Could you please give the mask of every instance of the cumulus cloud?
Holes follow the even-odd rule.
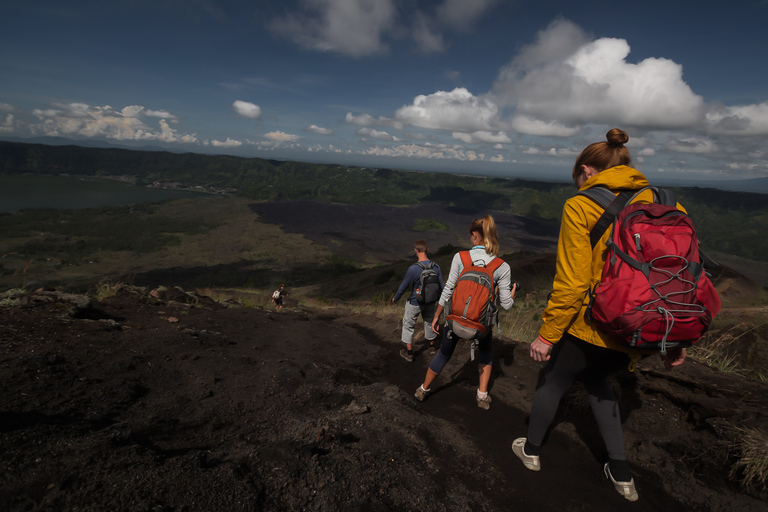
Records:
[[[615,124],[656,129],[669,129],[690,127],[702,122],[704,115],[704,103],[702,97],[694,93],[682,77],[682,66],[666,58],[648,58],[636,64],[628,61],[630,46],[624,39],[604,38],[593,40],[579,27],[567,20],[557,20],[539,34],[535,43],[523,49],[518,56],[500,71],[492,92],[493,99],[500,105],[514,107],[515,111],[512,124],[517,131],[539,135],[573,135],[572,127],[587,124]]]
[[[210,140],[210,144],[216,147],[229,148],[238,147],[242,145],[242,142],[238,141],[239,140],[234,140],[228,137],[226,141]]]
[[[304,131],[325,135],[330,135],[334,133],[331,129],[320,127],[316,125],[313,124],[304,129],[306,130]]]
[[[567,137],[575,135],[581,130],[577,127],[568,127],[557,121],[547,121],[524,115],[516,115],[511,122],[511,127],[518,132],[533,135]]]
[[[264,137],[272,141],[279,142],[296,142],[302,138],[297,135],[288,134],[280,131],[273,131],[275,132],[270,132],[264,135]]]
[[[142,113],[149,117],[154,117],[167,119],[176,120],[177,118],[176,116],[164,110],[153,110],[147,109]]]
[[[375,139],[391,141],[398,141],[401,140],[385,131],[381,131],[373,129],[367,127],[363,127],[358,129],[356,133],[358,135]]]
[[[454,132],[452,135],[454,139],[461,140],[469,144],[474,143],[510,143],[511,140],[507,134],[503,132],[475,131],[477,132],[470,133]]]
[[[348,111],[345,117],[345,121],[350,124],[367,127],[379,125],[380,126],[390,126],[398,130],[402,129],[403,125],[401,122],[385,117],[379,116],[381,117],[376,118],[366,113],[361,114],[357,116]]]
[[[6,134],[15,132],[14,121],[14,115],[10,113],[6,115],[5,119],[0,119],[0,133]]]
[[[732,106],[716,105],[712,105],[706,115],[706,119],[709,130],[714,134],[733,135],[768,135],[768,101],[758,104]]]
[[[480,17],[488,11],[490,7],[497,3],[497,0],[446,0],[437,8],[437,18],[444,24],[462,31],[469,30],[477,21]]]
[[[413,26],[412,33],[414,39],[421,52],[426,53],[435,53],[444,51],[445,47],[442,33],[437,28],[431,19],[421,12],[416,15]]]
[[[497,122],[499,110],[497,105],[488,99],[474,96],[465,88],[455,88],[452,92],[439,91],[429,95],[420,95],[415,98],[412,105],[404,106],[396,111],[395,116],[396,120],[422,128],[436,129],[463,132],[471,132],[485,130],[491,130]]]
[[[718,149],[715,143],[711,140],[691,137],[692,138],[679,138],[670,142],[666,145],[666,149],[677,152],[699,154],[708,154],[716,152]]]
[[[239,100],[233,101],[232,107],[238,115],[248,118],[256,119],[261,117],[262,112],[260,107],[250,102]]]
[[[299,45],[316,51],[335,52],[356,57],[360,57],[387,52],[389,39],[400,39],[405,35],[410,35],[420,51],[425,53],[440,52],[445,49],[444,34],[445,29],[468,33],[476,23],[499,0],[445,0],[434,8],[424,2],[403,2],[395,0],[300,0],[298,10],[272,20],[270,24],[271,30],[278,35],[289,39]]]
[[[383,35],[394,27],[397,14],[394,0],[302,0],[303,12],[296,14],[290,13],[283,17],[272,21],[271,28],[276,34],[289,38],[301,46],[320,51],[332,51],[357,57],[384,52],[387,46],[383,40]]]
[[[195,134],[182,134],[170,127],[165,119],[158,121],[158,129],[146,124],[139,117],[145,110],[144,106],[134,105],[117,110],[109,106],[92,106],[82,103],[71,103],[66,105],[55,103],[51,109],[36,109],[31,112],[40,122],[29,126],[31,133],[52,136],[65,136],[101,137],[118,140],[157,140],[165,142],[191,143],[198,142]]]
[[[385,147],[374,146],[361,151],[360,154],[375,156],[403,157],[408,158],[425,158],[430,159],[467,161],[484,160],[486,155],[479,153],[456,146],[442,145],[429,145],[404,144],[399,146]]]

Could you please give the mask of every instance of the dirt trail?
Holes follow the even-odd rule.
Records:
[[[581,407],[578,393],[571,398],[544,448],[541,473],[528,472],[511,454],[510,442],[525,432],[525,420],[540,368],[525,355],[525,347],[509,341],[496,343],[491,411],[481,411],[475,404],[476,369],[465,346],[459,348],[427,401],[418,404],[411,395],[423,377],[429,359],[418,344],[416,362],[408,364],[397,355],[399,334],[394,322],[371,315],[355,315],[346,310],[274,312],[225,306],[178,291],[153,298],[140,290],[127,288],[118,295],[90,305],[50,293],[24,299],[26,305],[0,309],[0,449],[3,455],[0,476],[0,510],[375,510],[606,510],[629,506],[636,510],[766,510],[767,496],[743,493],[726,475],[734,457],[728,450],[733,423],[766,426],[766,386],[713,373],[694,363],[669,378],[653,362],[620,381],[626,441],[641,498],[631,506],[612,489],[601,473],[602,447],[590,412]]]

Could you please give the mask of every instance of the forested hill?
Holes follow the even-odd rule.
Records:
[[[564,201],[574,193],[573,186],[565,183],[539,182],[528,180],[475,177],[450,174],[373,169],[336,165],[188,153],[180,154],[158,151],[143,151],[29,144],[0,141],[0,174],[29,173],[128,177],[137,184],[177,182],[190,187],[199,186],[219,190],[229,189],[238,195],[261,201],[304,199],[351,204],[409,205],[432,201],[451,204],[470,213],[489,210],[499,210],[529,217],[558,220]],[[708,188],[673,188],[695,221],[703,247],[753,260],[768,261],[768,202],[764,194],[725,191]]]

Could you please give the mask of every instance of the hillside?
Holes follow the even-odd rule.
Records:
[[[153,290],[119,286],[101,300],[45,290],[17,297],[17,306],[0,308],[0,442],[4,471],[0,472],[0,508],[11,511],[32,510],[358,510],[611,511],[628,506],[602,476],[603,449],[592,418],[578,389],[569,396],[542,454],[542,472],[530,473],[511,454],[510,443],[525,432],[525,422],[541,366],[527,358],[527,344],[511,339],[496,339],[491,411],[478,410],[473,397],[477,375],[466,345],[461,345],[427,401],[418,404],[411,395],[423,377],[428,359],[418,343],[416,361],[408,365],[397,354],[399,308],[373,310],[340,308],[306,309],[289,297],[285,314],[228,300],[219,302],[174,288]],[[649,358],[619,380],[626,442],[640,497],[635,510],[763,511],[768,504],[768,494],[758,485],[743,489],[741,468],[729,473],[753,441],[746,434],[768,430],[768,385],[717,371],[691,360],[671,373],[662,369],[657,358]]]
[[[354,205],[408,205],[431,204],[447,205],[468,216],[491,210],[509,213],[537,221],[559,221],[563,203],[575,192],[569,183],[538,182],[524,179],[486,178],[439,173],[413,172],[334,165],[195,154],[179,154],[164,152],[15,143],[0,141],[0,173],[67,174],[123,178],[140,185],[167,184],[228,193],[258,201],[288,201],[303,200]],[[697,187],[673,188],[681,202],[688,210],[696,223],[702,246],[707,250],[725,253],[756,261],[768,262],[768,238],[761,235],[768,231],[768,204],[765,194],[727,191]],[[564,182],[570,174],[564,170]]]

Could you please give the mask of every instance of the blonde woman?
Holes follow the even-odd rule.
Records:
[[[469,231],[472,248],[468,253],[473,265],[486,266],[497,258],[499,247],[496,224],[492,216],[488,216],[474,220]],[[419,401],[423,401],[430,391],[430,386],[450,359],[460,338],[444,326],[442,342],[440,349],[429,365],[424,382],[416,391],[415,396]],[[476,396],[478,408],[489,410],[491,399],[488,390],[492,367],[492,330],[489,328],[487,335],[478,340],[479,353],[478,358],[479,384]],[[437,306],[432,324],[433,332],[439,332],[439,319],[451,297],[464,266],[462,262],[461,253],[457,253],[453,258],[449,275]],[[510,279],[511,271],[509,266],[505,261],[493,271],[493,283],[498,292],[501,307],[508,311],[514,303],[514,290]]]

